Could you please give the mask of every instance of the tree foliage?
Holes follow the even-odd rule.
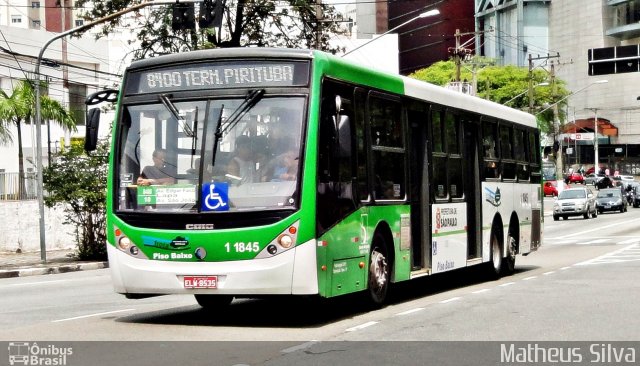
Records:
[[[108,140],[103,140],[98,145],[97,150],[90,155],[86,154],[81,145],[73,144],[57,155],[54,163],[43,171],[44,188],[48,193],[45,199],[45,203],[49,208],[61,203],[64,208],[65,214],[65,223],[76,227],[77,254],[80,259],[106,260],[106,225],[105,221],[106,207],[106,189],[108,166]]]
[[[13,137],[9,128],[12,124],[16,126],[18,145],[19,193],[19,197],[22,198],[24,191],[24,169],[22,139],[22,123],[30,123],[36,114],[35,105],[35,90],[30,81],[22,80],[16,83],[10,94],[0,88],[0,143],[4,143],[13,142]],[[61,125],[64,129],[74,131],[76,130],[76,125],[73,117],[61,104],[45,95],[40,95],[41,104],[40,111],[42,121],[49,120]],[[46,90],[46,84],[42,83],[41,88]]]
[[[529,85],[529,73],[528,68],[510,65],[506,66],[488,66],[481,69],[477,72],[477,96],[514,108],[528,111],[529,103],[528,89]],[[556,88],[555,96],[551,85],[542,86],[537,84],[549,83],[549,73],[540,68],[535,68],[532,74],[534,89],[533,113],[537,116],[539,128],[546,133],[553,132],[553,112],[551,108],[537,115],[535,111],[540,111],[551,105],[558,102],[558,117],[561,124],[566,120],[565,108],[567,101],[562,99],[571,93],[565,88],[565,81],[555,78]],[[455,78],[455,65],[453,61],[440,61],[427,68],[416,71],[410,77],[443,86]],[[461,79],[469,81],[473,79],[472,71],[462,67]]]
[[[172,11],[169,5],[148,7],[139,12],[145,16],[137,16],[133,19],[125,16],[113,20],[102,27],[101,34],[107,35],[117,27],[124,26],[123,21],[134,22],[127,26],[136,32],[137,43],[134,58],[139,59],[164,54],[180,52],[202,48],[221,48],[250,46],[296,48],[316,48],[335,53],[342,48],[328,45],[330,38],[342,32],[338,21],[327,21],[336,18],[335,7],[320,2],[299,0],[268,1],[264,0],[226,0],[221,29],[209,28],[205,29],[173,31],[171,27]],[[77,0],[75,6],[91,8],[83,16],[85,20],[92,21],[127,8],[140,2],[140,0]],[[196,20],[199,8],[196,4]]]

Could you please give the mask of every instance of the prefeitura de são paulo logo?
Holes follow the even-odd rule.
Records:
[[[67,364],[68,359],[73,353],[72,347],[61,347],[51,344],[43,345],[39,345],[35,342],[9,342],[8,349],[9,361],[9,365],[27,365],[31,366],[48,365],[54,365],[58,366]]]

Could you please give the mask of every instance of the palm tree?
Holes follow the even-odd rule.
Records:
[[[4,90],[0,90],[0,142],[11,142],[13,139],[9,129],[10,124],[15,124],[17,129],[19,167],[19,197],[23,199],[24,185],[24,172],[21,122],[26,122],[30,123],[35,114],[35,91],[31,82],[24,80],[20,80],[14,87],[9,96]],[[41,96],[41,117],[43,121],[48,120],[55,122],[64,128],[72,131],[76,131],[76,126],[73,116],[58,102],[46,96]],[[46,86],[41,83],[41,87]]]

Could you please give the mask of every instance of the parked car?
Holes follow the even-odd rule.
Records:
[[[543,186],[543,192],[544,196],[557,196],[558,194],[558,181],[553,180],[555,181],[546,181]],[[567,189],[568,187],[563,181],[559,182],[561,185],[561,189]]]
[[[569,184],[573,183],[577,183],[584,184],[584,177],[579,173],[575,172],[567,175],[565,179],[565,183]]]
[[[591,174],[587,174],[584,178],[584,183],[590,185],[594,185],[594,186],[601,180],[605,177],[605,174],[601,173],[596,174],[592,173]]]
[[[590,188],[582,187],[578,188],[570,188],[560,192],[554,203],[553,212],[553,217],[556,222],[561,217],[566,220],[571,216],[583,216],[583,218],[588,219],[591,215],[594,219],[598,214],[594,195]]]
[[[622,195],[622,191],[618,188],[609,188],[607,189],[601,189],[598,193],[596,198],[596,202],[598,213],[609,211],[614,211],[627,212],[627,202]]]

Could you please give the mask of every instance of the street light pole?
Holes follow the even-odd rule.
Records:
[[[594,121],[594,174],[598,174],[599,172],[599,157],[598,136],[598,109],[600,108],[585,108],[594,111],[595,116]]]
[[[362,44],[349,51],[344,53],[341,57],[343,57],[357,50],[389,33],[398,29],[418,19],[433,16],[440,14],[440,13],[437,9],[433,9],[422,13],[415,17],[410,19],[403,23],[386,31],[376,38],[373,38]]]
[[[57,34],[47,41],[41,48],[35,64],[34,72],[36,80],[35,91],[35,116],[36,138],[37,193],[39,217],[41,260],[46,263],[46,251],[45,232],[44,211],[43,188],[43,175],[41,117],[40,82],[40,68],[44,53],[48,46],[55,41],[68,35],[86,30],[94,26],[116,18],[133,11],[149,6],[158,5],[173,4],[179,1],[174,0],[164,0],[148,1],[143,2],[117,12],[95,20],[84,25],[73,28],[61,33]],[[180,0],[185,3],[192,3],[201,2],[204,0]]]
[[[553,104],[549,105],[542,110],[536,113],[536,116],[539,115],[544,112],[551,108],[552,108],[563,101],[576,94],[586,89],[595,84],[599,84],[608,83],[608,80],[597,80],[578,90],[574,92],[567,95]]]

